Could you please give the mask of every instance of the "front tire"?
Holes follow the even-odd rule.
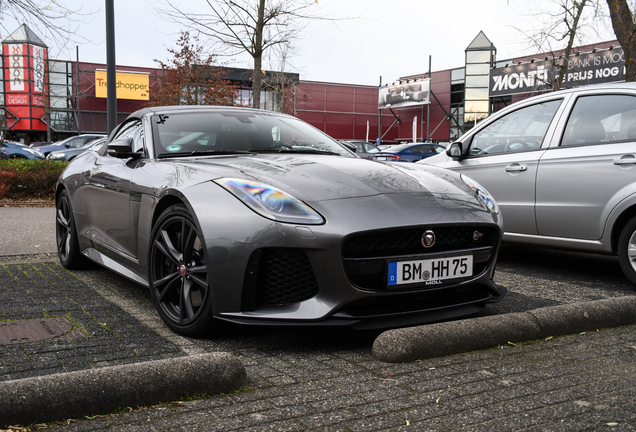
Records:
[[[636,217],[633,217],[625,226],[621,232],[618,243],[618,253],[619,263],[624,275],[628,278],[631,283],[636,285]]]
[[[58,196],[56,203],[56,241],[59,259],[62,265],[68,269],[78,269],[82,267],[86,264],[87,260],[80,252],[79,244],[70,197],[67,191],[63,190]]]
[[[184,336],[197,337],[209,332],[213,316],[211,292],[208,281],[207,254],[204,244],[192,217],[183,205],[177,204],[168,208],[161,214],[153,228],[149,254],[149,282],[152,299],[162,319],[174,332]]]

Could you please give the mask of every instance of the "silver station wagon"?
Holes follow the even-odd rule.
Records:
[[[497,201],[504,219],[504,241],[618,255],[621,268],[628,279],[636,285],[636,83],[618,83],[564,90],[530,98],[513,104],[489,117],[449,146],[445,153],[427,159],[419,163],[440,166],[468,175],[486,188]]]

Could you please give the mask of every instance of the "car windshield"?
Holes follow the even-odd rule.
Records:
[[[290,153],[333,154],[344,156],[351,156],[340,144],[315,128],[293,117],[274,115],[265,112],[243,111],[234,111],[218,112],[212,111],[162,114],[153,116],[153,122],[155,150],[158,157],[176,157],[202,154],[265,153],[275,152]]]

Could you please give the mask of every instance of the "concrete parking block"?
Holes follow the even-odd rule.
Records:
[[[624,297],[540,308],[525,312],[482,317],[386,331],[378,336],[373,345],[373,355],[379,360],[391,363],[407,362],[493,347],[547,337],[632,324],[636,323],[636,295]]]
[[[25,424],[71,418],[87,415],[104,414],[120,407],[149,405],[164,401],[174,401],[190,395],[205,394],[213,395],[238,390],[248,382],[244,367],[235,356],[225,353],[210,353],[199,355],[73,372],[0,382],[0,425]]]

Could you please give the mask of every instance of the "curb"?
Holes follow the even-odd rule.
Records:
[[[174,401],[186,396],[198,394],[218,394],[237,390],[248,382],[246,372],[241,362],[229,353],[211,353],[198,355],[51,375],[0,382],[0,426],[14,424],[31,424],[109,412],[122,407],[151,405],[161,402]]]
[[[489,348],[513,342],[520,342],[554,336],[632,324],[636,323],[636,296],[621,297],[587,302],[547,307],[524,312],[482,317],[386,331],[380,334],[373,343],[372,353],[378,360],[390,363],[406,362]]]

